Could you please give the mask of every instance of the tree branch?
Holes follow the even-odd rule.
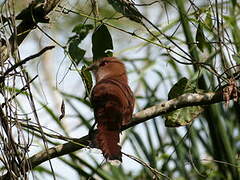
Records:
[[[122,127],[122,131],[153,118],[173,111],[185,107],[201,105],[208,105],[224,101],[223,93],[220,90],[219,92],[199,93],[187,93],[180,96],[176,98],[161,103],[136,113],[133,116],[133,121],[126,125]],[[48,151],[44,150],[36,154],[29,158],[29,162],[32,169],[44,162],[50,159],[64,155],[68,154],[81,149],[90,145],[91,138],[87,135],[80,138],[70,142],[52,147],[47,150]],[[0,179],[8,179],[8,173],[3,175]],[[93,132],[96,133],[96,130]]]
[[[180,96],[176,98],[161,103],[148,108],[142,111],[138,112],[133,115],[133,121],[126,125],[122,127],[122,131],[129,128],[146,121],[153,118],[173,111],[184,107],[194,106],[203,105],[208,105],[223,101],[224,100],[223,95],[223,94],[220,90],[219,92],[197,93],[187,93]]]

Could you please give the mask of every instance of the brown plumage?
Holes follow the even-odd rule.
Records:
[[[97,123],[98,132],[96,136],[96,140],[97,144],[102,151],[104,156],[108,160],[117,160],[122,161],[122,157],[121,148],[119,144],[119,137],[121,130],[121,126],[128,123],[131,119],[133,111],[134,105],[134,99],[133,94],[131,90],[128,85],[128,81],[126,72],[124,64],[119,60],[114,57],[104,57],[96,61],[90,68],[94,73],[96,80],[96,84],[92,91],[91,100],[94,110],[95,119]]]

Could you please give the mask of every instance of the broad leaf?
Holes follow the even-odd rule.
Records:
[[[93,25],[89,24],[79,24],[75,26],[72,31],[73,33],[74,31],[75,35],[69,38],[68,43],[68,52],[71,57],[75,63],[77,66],[83,58],[86,52],[85,50],[78,47],[81,42],[83,41],[88,34],[91,29],[93,29]]]
[[[85,54],[86,51],[78,47],[79,41],[74,39],[75,40],[73,40],[69,43],[68,50],[69,54],[75,63],[77,66],[83,58]]]
[[[187,82],[188,84],[188,79],[184,77],[182,78],[175,84],[174,85],[171,89],[168,94],[168,100],[175,98],[183,94],[186,88]]]
[[[98,26],[94,32],[92,38],[92,47],[93,59],[95,60],[103,57],[112,56],[113,44],[111,35],[107,28],[104,24],[102,24]]]
[[[198,117],[203,110],[204,109],[199,106],[190,106],[192,107],[188,107],[182,108],[166,114],[165,117],[165,126],[170,127],[175,127],[187,125],[193,121],[196,117]],[[176,98],[181,95],[185,93],[191,93],[195,92],[195,87],[192,83],[194,82],[188,80],[187,78],[183,77],[172,87],[168,95],[168,96],[169,101],[171,99]]]
[[[193,107],[188,107],[182,108],[172,112],[168,113],[165,117],[166,118],[165,122],[165,126],[168,127],[173,127],[184,126],[189,124],[203,112],[203,108],[199,106],[191,106]]]

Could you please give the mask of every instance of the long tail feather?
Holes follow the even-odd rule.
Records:
[[[120,130],[114,130],[110,129],[103,123],[98,123],[98,127],[97,142],[99,146],[99,147],[102,151],[105,158],[110,161],[113,160],[117,160],[121,162],[122,162],[122,158],[121,147],[118,143],[119,143],[119,138]]]

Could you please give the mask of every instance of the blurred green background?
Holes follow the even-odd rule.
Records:
[[[38,77],[31,85],[31,92],[22,92],[4,108],[6,114],[14,120],[12,130],[17,143],[26,149],[26,158],[44,149],[44,141],[50,147],[67,141],[54,136],[60,134],[66,137],[79,138],[87,134],[89,129],[94,122],[93,115],[81,74],[81,68],[85,65],[89,65],[92,61],[92,44],[91,37],[93,32],[91,28],[84,32],[86,37],[77,42],[80,35],[72,30],[76,27],[90,25],[94,28],[102,22],[107,26],[112,37],[114,48],[113,55],[124,61],[128,71],[129,83],[136,97],[135,113],[166,100],[171,99],[168,93],[178,81],[185,77],[187,85],[174,91],[179,95],[186,92],[209,92],[219,90],[232,82],[236,83],[235,89],[239,92],[240,34],[239,28],[240,18],[240,6],[237,0],[216,1],[206,0],[199,1],[187,0],[164,0],[151,3],[146,0],[134,1],[139,11],[156,26],[162,31],[160,32],[145,20],[143,20],[146,27],[130,20],[114,10],[107,0],[97,2],[98,12],[95,18],[91,1],[83,0],[64,0],[49,14],[50,24],[39,24],[37,28],[32,31],[18,48],[18,58],[12,56],[5,62],[3,70],[19,59],[23,59],[37,52],[44,47],[50,45],[56,45],[54,49],[38,58],[27,63],[14,77],[7,80],[2,90],[1,104],[17,92],[26,84],[26,80],[22,74],[25,70],[32,79],[36,74]],[[47,161],[29,172],[29,179],[53,179],[53,175],[58,179],[140,179],[175,179],[179,180],[188,179],[239,179],[239,157],[240,145],[239,141],[240,109],[239,101],[234,102],[230,101],[202,107],[204,109],[184,109],[168,115],[167,119],[188,121],[186,126],[176,127],[165,127],[165,117],[157,117],[127,130],[123,132],[121,137],[122,151],[134,157],[124,155],[122,164],[119,168],[106,164],[100,150],[87,148],[51,160],[55,176]],[[16,1],[10,0],[1,4],[1,12],[3,16],[16,15],[23,9],[27,7],[30,1]],[[7,39],[11,34],[11,28],[20,21],[16,21],[5,26],[0,20],[1,37]],[[5,173],[4,157],[8,157],[6,151],[1,150],[1,170]],[[36,119],[36,113],[46,136],[43,138]],[[65,112],[64,118],[59,120],[63,103]],[[3,129],[0,136],[4,137]]]

